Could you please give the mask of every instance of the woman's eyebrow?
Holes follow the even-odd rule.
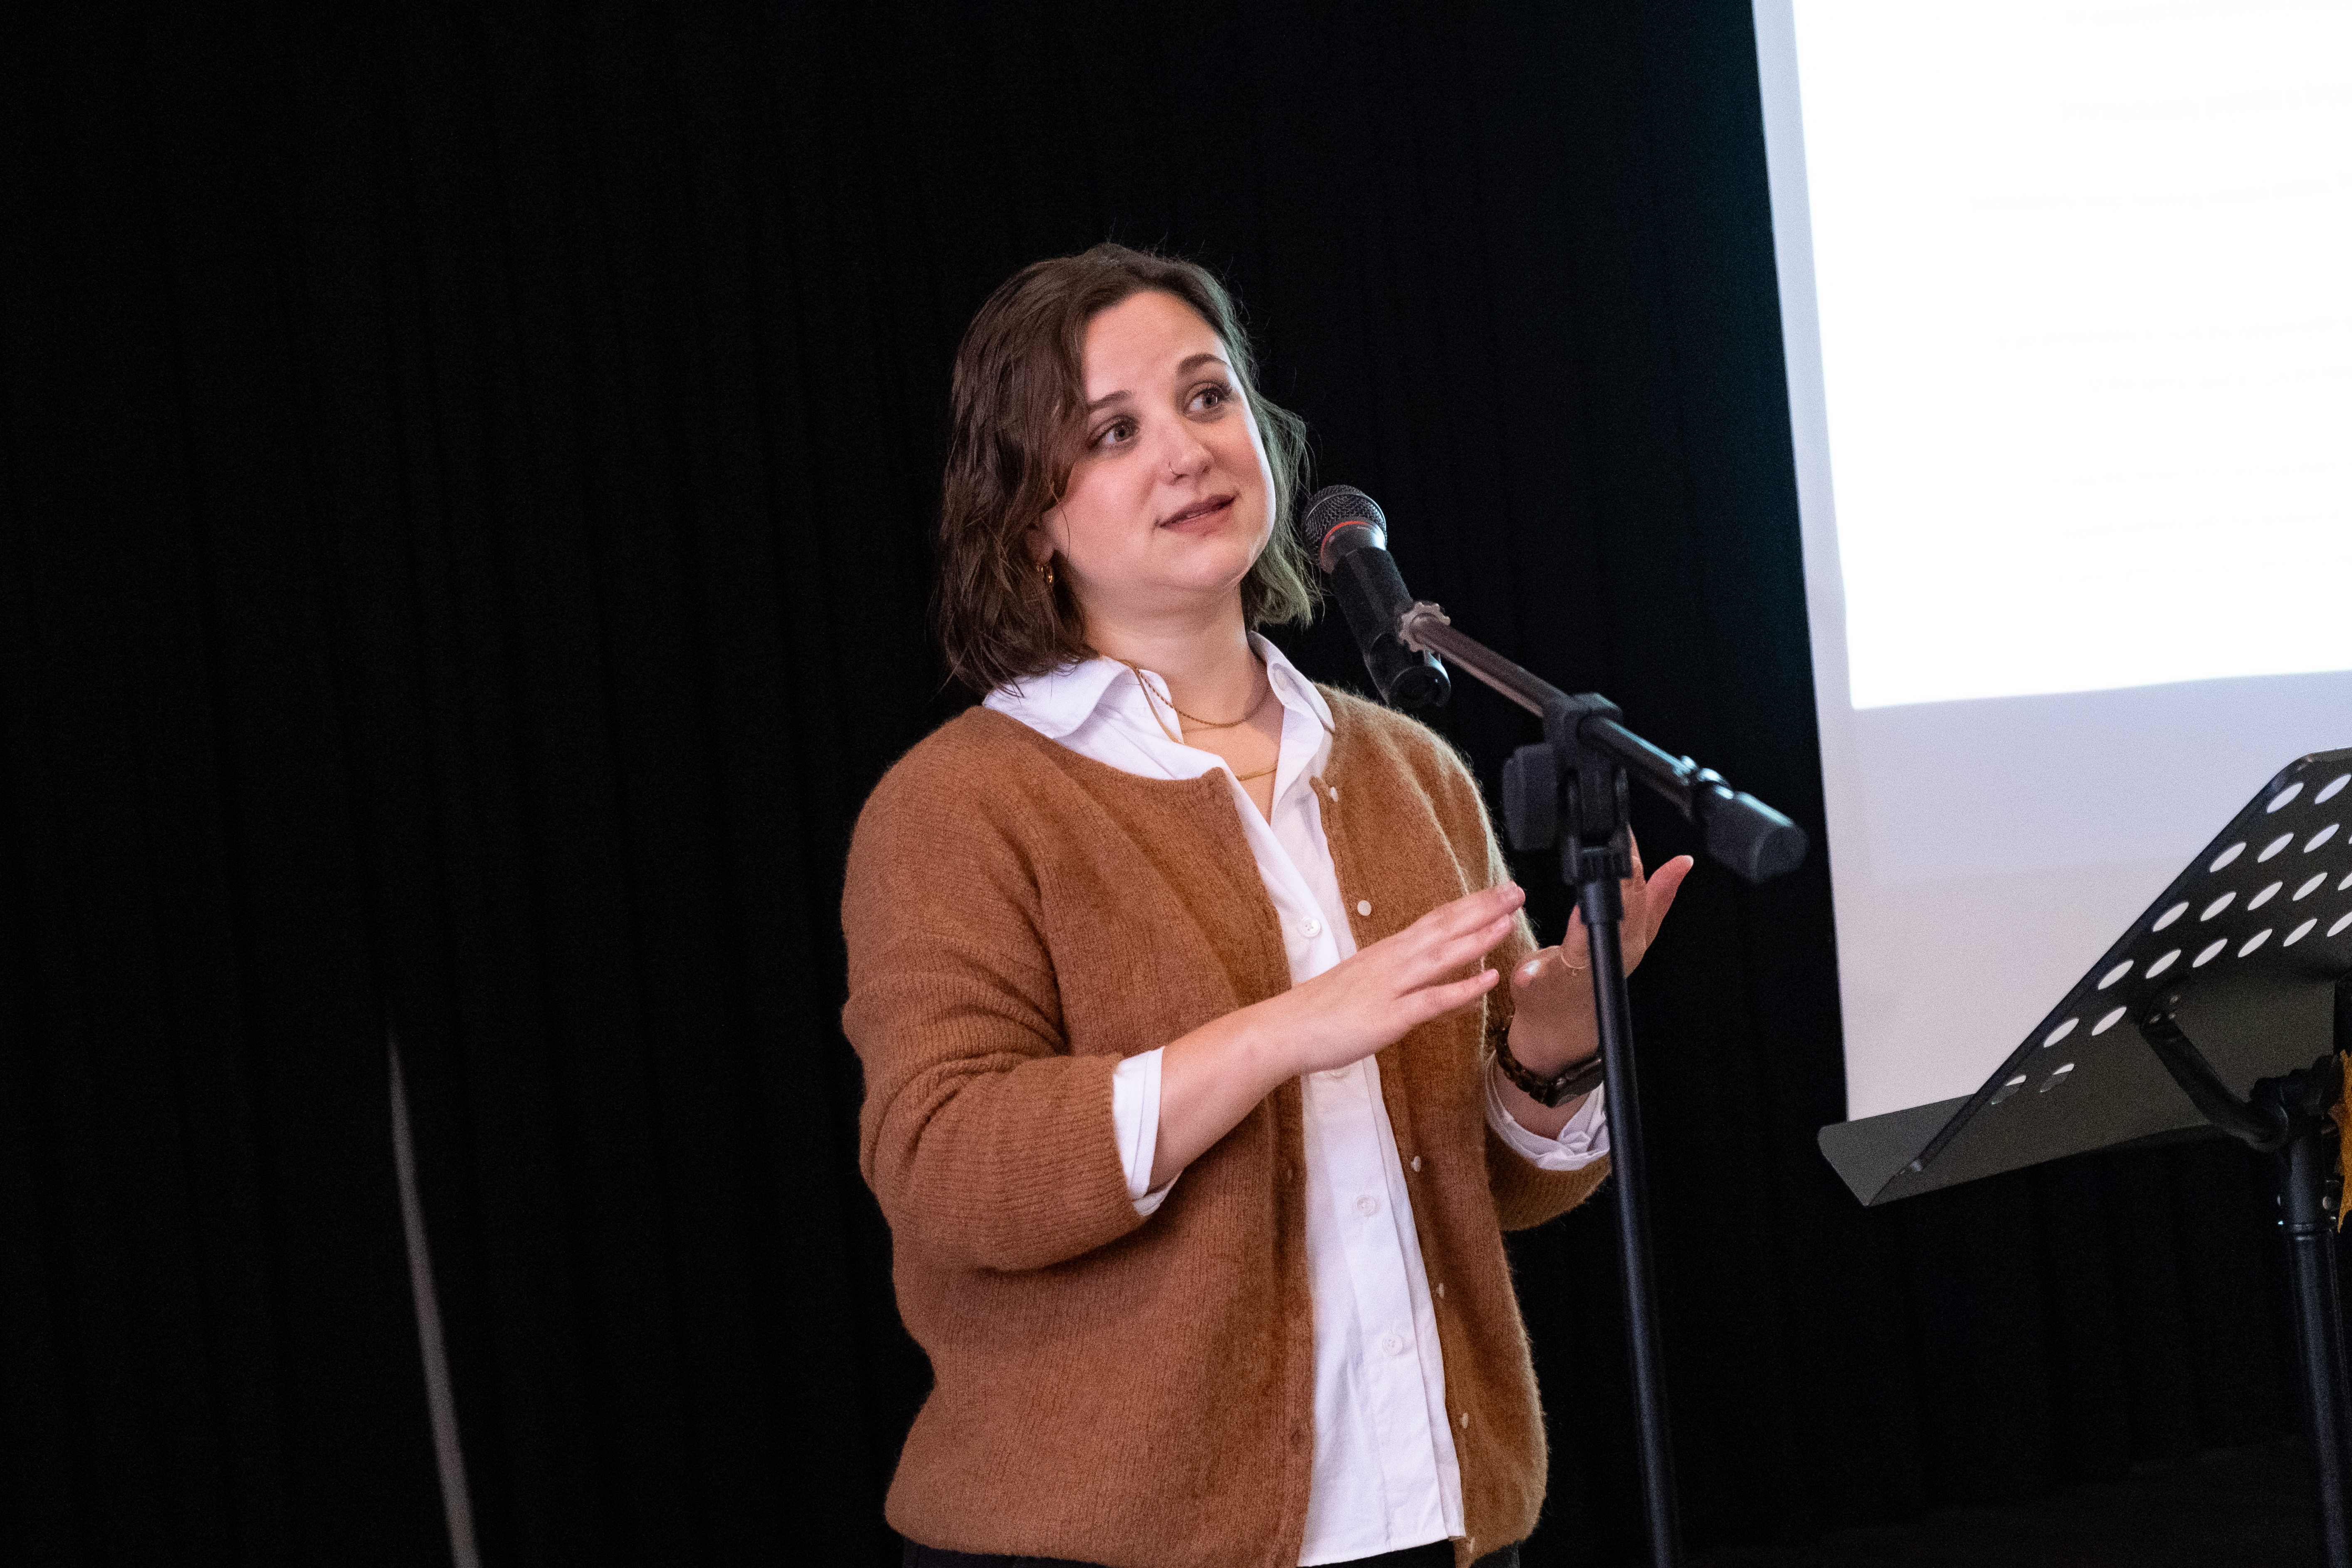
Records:
[[[1204,351],[1189,356],[1181,362],[1176,368],[1176,374],[1181,375],[1188,373],[1200,364],[1209,363],[1223,365],[1227,364],[1223,355]],[[1098,410],[1114,403],[1133,397],[1131,392],[1122,389],[1106,395],[1087,404],[1087,412]]]

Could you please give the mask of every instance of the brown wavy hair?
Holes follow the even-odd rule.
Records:
[[[980,693],[1090,657],[1080,611],[1065,576],[1048,588],[1029,559],[1023,537],[1060,500],[1080,449],[1085,411],[1083,349],[1086,326],[1095,315],[1142,291],[1165,291],[1192,307],[1220,339],[1258,426],[1273,478],[1271,537],[1241,584],[1244,615],[1250,626],[1308,620],[1318,597],[1304,551],[1289,524],[1293,500],[1307,473],[1305,422],[1265,400],[1256,390],[1255,357],[1235,301],[1212,272],[1191,261],[1105,243],[1078,255],[1035,262],[1008,279],[982,305],[962,339],[952,371],[950,432],[939,531],[940,572],[933,616],[950,675]]]

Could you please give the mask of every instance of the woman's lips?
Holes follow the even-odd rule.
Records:
[[[1163,521],[1161,527],[1181,527],[1218,517],[1229,509],[1235,498],[1233,494],[1209,499],[1182,509]]]

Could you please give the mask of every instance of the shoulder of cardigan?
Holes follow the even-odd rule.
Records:
[[[1424,786],[1445,773],[1470,778],[1467,763],[1447,739],[1417,719],[1339,689],[1319,686],[1333,715],[1332,755],[1328,772],[1341,773],[1366,750],[1381,752],[1419,775]]]
[[[1088,791],[1129,790],[1140,795],[1191,796],[1203,794],[1203,784],[1222,795],[1222,788],[1209,773],[1192,779],[1165,779],[1136,774],[1083,754],[994,710],[975,706],[934,730],[894,763],[885,780],[902,774],[928,784],[938,775],[969,784],[982,778],[994,788],[1013,780],[1044,781],[1054,775],[1075,778]]]

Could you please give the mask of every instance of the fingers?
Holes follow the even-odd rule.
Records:
[[[1695,865],[1694,858],[1686,855],[1677,857],[1660,868],[1647,882],[1643,905],[1648,934],[1654,936]]]
[[[1412,926],[1360,952],[1356,961],[1368,965],[1362,972],[1368,982],[1374,974],[1385,977],[1373,983],[1393,998],[1403,1001],[1433,988],[1442,992],[1449,977],[1461,974],[1509,936],[1526,894],[1516,884],[1506,884],[1464,896],[1428,912]],[[1491,974],[1480,986],[1481,991],[1500,977]],[[1444,1011],[1460,1004],[1448,1002]]]
[[[1633,847],[1633,873],[1620,884],[1625,907],[1620,939],[1629,972],[1654,936],[1696,863],[1690,855],[1677,856],[1653,872],[1643,867],[1637,842]],[[1580,911],[1572,910],[1559,951],[1565,964],[1580,970],[1589,961],[1590,945]]]
[[[1507,884],[1474,892],[1433,910],[1413,925],[1365,951],[1364,957],[1380,959],[1387,994],[1423,1016],[1436,1016],[1464,1005],[1500,981],[1500,975],[1486,970],[1452,980],[1508,937],[1526,895],[1516,884]],[[1692,857],[1679,855],[1652,873],[1640,860],[1635,847],[1634,875],[1630,879],[1621,948],[1629,972],[1637,963],[1694,868]],[[1529,955],[1508,976],[1515,991],[1544,982],[1584,977],[1590,963],[1590,942],[1580,912],[1572,911],[1561,943]]]
[[[1397,956],[1416,955],[1428,961],[1428,966],[1439,971],[1452,969],[1491,949],[1507,934],[1518,910],[1525,904],[1525,892],[1514,883],[1471,893],[1441,906],[1375,947],[1393,946]]]
[[[1647,889],[1652,904],[1662,909],[1670,904],[1679,889],[1695,867],[1695,858],[1687,854],[1675,858],[1648,879]]]
[[[1411,1000],[1422,1021],[1436,1018],[1459,1010],[1476,1001],[1494,986],[1499,979],[1498,972],[1490,969],[1480,971],[1462,980],[1426,986],[1412,994]]]
[[[1590,963],[1588,934],[1580,910],[1571,909],[1568,928],[1559,947],[1564,962],[1574,967],[1581,968]]]
[[[1478,961],[1510,936],[1526,896],[1517,885],[1506,884],[1464,896],[1429,911],[1405,929],[1361,949],[1343,963],[1293,989],[1279,1000],[1297,1012],[1290,1027],[1310,1064],[1337,1065],[1380,1049],[1418,1025],[1470,1005],[1500,983],[1502,975]]]
[[[1482,926],[1499,917],[1507,918],[1525,904],[1525,891],[1515,883],[1507,883],[1468,894],[1436,908],[1416,923],[1416,928],[1426,927],[1438,935],[1450,936]]]
[[[1453,973],[1481,958],[1510,935],[1513,915],[1507,913],[1485,925],[1428,950],[1411,969],[1415,983],[1425,984],[1428,978]]]

